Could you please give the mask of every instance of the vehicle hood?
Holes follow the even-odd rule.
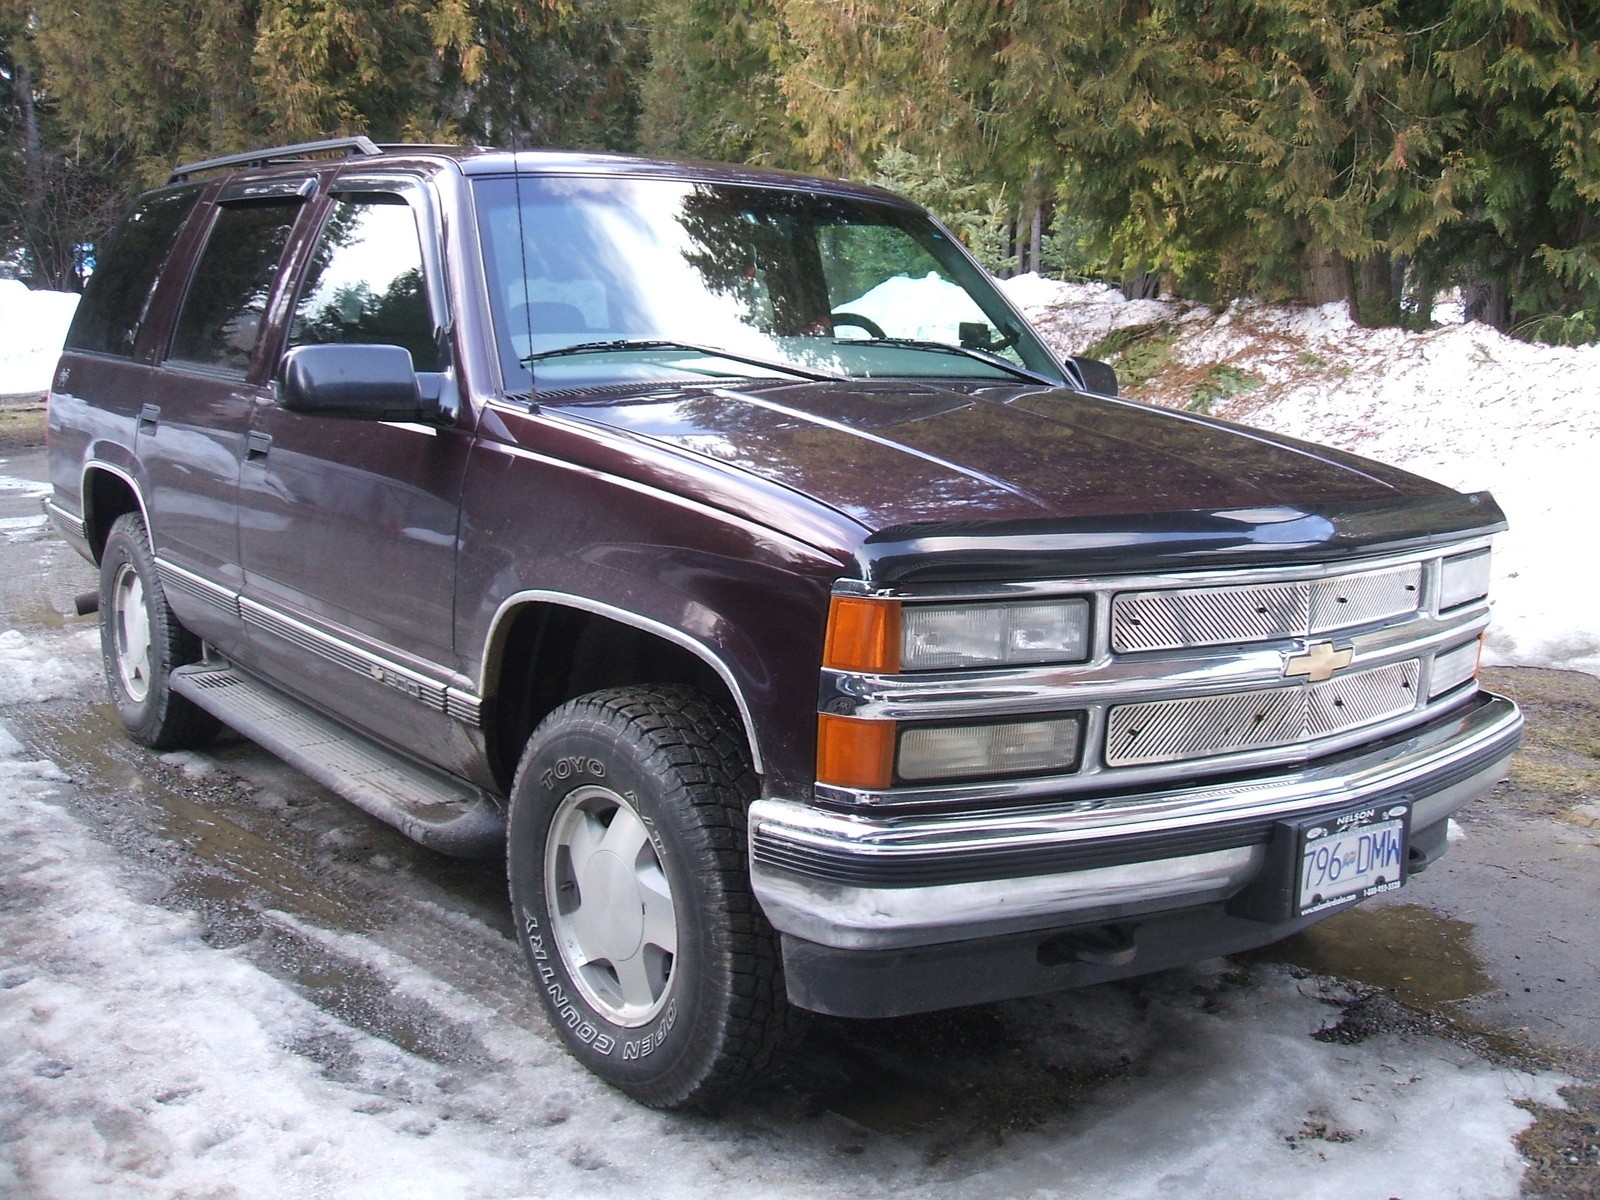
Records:
[[[1208,418],[1062,389],[1009,387],[959,390],[909,383],[868,381],[671,392],[581,405],[581,416],[765,477],[847,514],[871,530],[926,521],[1100,516],[1150,512],[1376,500],[1445,491],[1428,481],[1339,452]]]
[[[565,412],[762,477],[849,516],[877,543],[977,527],[1035,534],[1052,529],[1126,531],[1161,514],[1190,514],[1154,522],[1169,530],[1193,521],[1193,514],[1262,514],[1276,528],[1308,514],[1446,507],[1464,498],[1436,483],[1341,452],[1210,418],[1065,389],[1036,386],[948,386],[910,381],[851,381],[663,391],[563,406]],[[1490,514],[1478,512],[1468,524],[1483,525]]]

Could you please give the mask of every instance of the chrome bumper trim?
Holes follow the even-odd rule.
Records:
[[[1274,820],[1387,795],[1414,794],[1413,828],[1431,827],[1505,776],[1523,721],[1514,703],[1486,696],[1471,709],[1369,752],[1242,784],[1170,790],[1113,800],[1085,801],[1019,812],[871,817],[827,811],[793,801],[761,798],[750,809],[750,862],[754,889],[775,929],[809,941],[844,949],[929,944],[1072,920],[1105,919],[1220,900],[1252,880],[1265,860],[1265,838]],[[1081,869],[1044,869],[1052,861],[1081,861]],[[971,877],[980,866],[990,877]],[[1130,853],[1139,861],[1115,861]]]
[[[65,535],[80,542],[85,541],[87,534],[85,518],[74,515],[59,507],[51,497],[45,497],[40,500],[42,509],[56,527]]]

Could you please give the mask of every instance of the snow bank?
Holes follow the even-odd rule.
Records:
[[[1031,273],[997,281],[1010,300],[1020,307],[1056,349],[1065,354],[1079,354],[1115,330],[1180,318],[1183,310],[1176,302],[1160,300],[1126,300],[1119,291],[1104,285],[1065,283]]]
[[[959,327],[962,322],[988,322],[985,315],[963,288],[943,278],[936,272],[918,278],[901,275],[890,277],[857,298],[836,306],[834,312],[854,314],[873,321],[890,336],[955,343],[959,342]],[[840,336],[866,338],[873,335],[849,326],[840,326]],[[909,313],[916,314],[914,323],[907,323]]]
[[[1113,289],[1024,278],[1004,284],[1060,352],[1079,352],[1114,328],[1163,321],[1173,322],[1172,358],[1192,381],[1196,370],[1223,363],[1262,380],[1262,386],[1214,406],[1216,415],[1363,454],[1463,490],[1492,490],[1512,525],[1496,542],[1493,621],[1485,661],[1578,669],[1600,674],[1600,608],[1593,599],[1596,573],[1586,549],[1592,545],[1593,449],[1600,444],[1600,347],[1562,348],[1519,343],[1482,324],[1455,324],[1420,333],[1354,326],[1342,304],[1309,309],[1236,303],[1217,315],[1207,307],[1167,301],[1125,302]],[[1189,396],[1163,388],[1159,374],[1135,398],[1181,406]]]
[[[31,291],[19,281],[0,278],[0,396],[42,394],[48,390],[61,349],[79,298],[76,294],[45,291]]]

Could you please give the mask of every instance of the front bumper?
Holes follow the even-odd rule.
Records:
[[[1523,729],[1521,713],[1511,701],[1481,693],[1439,720],[1362,749],[1292,770],[1220,783],[979,813],[870,816],[831,811],[787,800],[759,799],[750,809],[750,859],[754,890],[774,927],[784,935],[786,958],[799,967],[802,948],[868,953],[1001,938],[1024,932],[1090,926],[1221,904],[1251,883],[1262,870],[1275,821],[1353,805],[1407,799],[1412,803],[1413,845],[1441,847],[1445,818],[1504,777]],[[1290,929],[1254,923],[1266,943]],[[1191,960],[1218,952],[1199,945]]]

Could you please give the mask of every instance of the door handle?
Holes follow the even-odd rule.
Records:
[[[146,435],[154,435],[158,428],[161,409],[155,404],[145,404],[141,407],[138,417],[138,433]]]
[[[248,463],[262,463],[266,460],[272,441],[272,436],[257,432],[250,432],[247,437],[245,460]]]

